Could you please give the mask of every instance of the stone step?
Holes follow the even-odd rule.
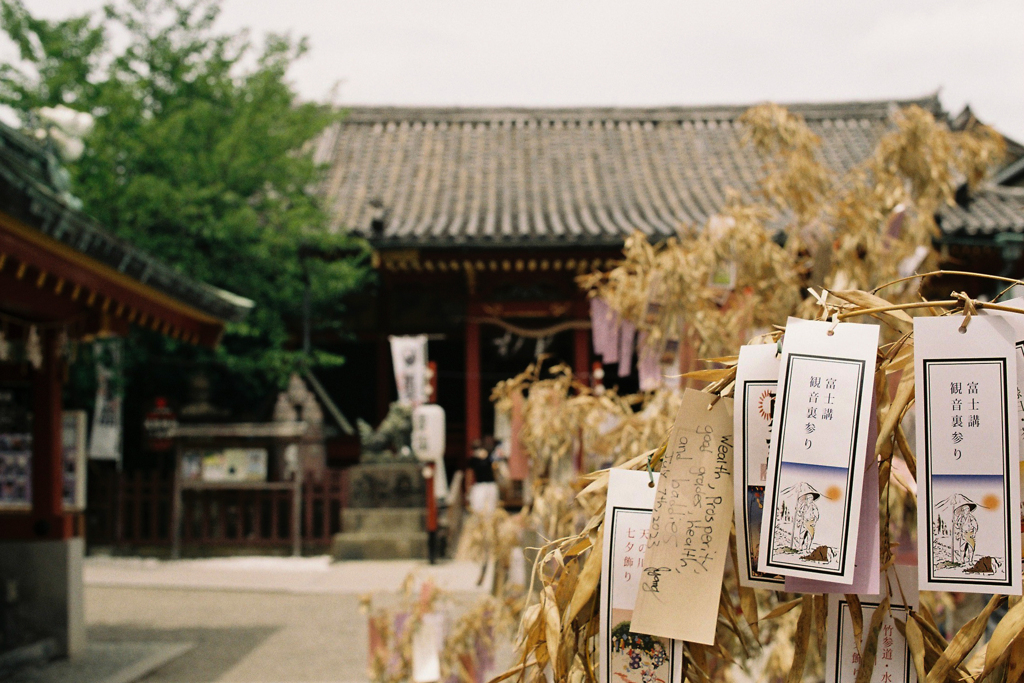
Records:
[[[425,531],[425,510],[412,508],[344,508],[342,512],[342,529],[346,532],[418,533]]]
[[[393,532],[389,533],[375,532],[346,532],[333,535],[331,547],[331,554],[334,560],[389,559],[426,559],[428,551],[428,534],[424,531],[411,533]]]

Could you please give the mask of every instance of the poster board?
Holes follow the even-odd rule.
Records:
[[[65,511],[82,512],[86,507],[87,445],[86,447],[87,412],[80,410],[62,412],[62,498]]]
[[[6,512],[19,511],[26,512],[31,510],[32,502],[32,444],[31,389],[26,385],[0,385],[0,511]]]
[[[182,452],[181,467],[181,476],[184,481],[209,483],[226,482],[267,482],[268,452],[266,448],[225,448],[223,449],[189,449]]]

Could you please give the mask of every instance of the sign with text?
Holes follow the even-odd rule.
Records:
[[[918,560],[920,589],[1020,595],[1021,585],[1019,443],[1016,432],[1016,364],[1013,329],[1004,319],[994,316],[976,316],[962,329],[963,317],[916,318],[914,322],[918,473]]]
[[[735,451],[737,460],[734,481],[734,509],[740,584],[747,587],[774,590],[784,590],[784,576],[762,573],[757,570],[770,442],[779,368],[777,345],[773,344],[744,346],[740,348],[735,385],[736,407],[734,417]]]
[[[905,624],[910,617],[910,612],[918,608],[918,590],[914,567],[896,566],[893,572],[886,577],[891,588],[889,609],[883,616],[877,637],[877,650],[870,683],[911,683],[917,681],[916,671],[905,639],[895,621],[897,619]],[[883,600],[883,596],[878,594],[858,594],[864,624],[863,643],[857,644],[851,607],[845,595],[829,595],[827,630],[827,647],[825,677],[826,683],[843,683],[856,680],[861,664],[861,654],[869,634],[868,624],[874,611]]]
[[[733,399],[722,399],[712,404],[713,395],[687,388],[684,393],[663,461],[650,526],[650,537],[632,623],[632,631],[712,645],[714,641],[725,561],[728,554],[733,507]]]
[[[763,572],[849,584],[854,579],[855,551],[858,539],[879,327],[872,325],[789,319],[784,338],[765,493],[765,521],[762,525],[758,569]]]
[[[1003,317],[1013,327],[1015,352],[1017,385],[1015,402],[1017,419],[1016,430],[1018,442],[1018,455],[1022,460],[1019,466],[1019,476],[1021,488],[1024,489],[1024,396],[1021,391],[1024,386],[1024,298],[1017,298],[999,302],[1002,305],[1020,310],[1018,314],[992,310],[984,313]],[[1021,512],[1022,555],[1024,557],[1024,508]]]
[[[650,681],[681,683],[683,658],[682,643],[671,639],[634,632],[631,625],[642,572],[655,494],[647,472],[613,469],[610,473],[604,524],[604,541],[602,545],[602,577],[600,587],[600,683],[646,683]]]

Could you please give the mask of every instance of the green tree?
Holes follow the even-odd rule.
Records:
[[[255,300],[256,306],[245,322],[228,326],[222,346],[213,354],[136,330],[128,347],[129,385],[136,367],[169,355],[179,363],[227,369],[243,399],[264,395],[294,370],[308,364],[336,364],[342,359],[321,351],[306,359],[298,340],[307,267],[315,332],[339,327],[343,295],[366,283],[369,271],[359,255],[332,262],[300,259],[301,244],[327,250],[365,247],[353,238],[328,234],[326,216],[311,190],[321,172],[312,159],[311,140],[338,116],[329,106],[300,102],[286,78],[288,67],[308,49],[305,41],[272,34],[257,46],[246,33],[218,34],[213,27],[220,9],[217,0],[130,0],[106,6],[101,16],[87,14],[53,22],[33,17],[19,0],[0,0],[0,25],[17,47],[21,62],[0,65],[0,103],[16,110],[27,129],[37,128],[40,108],[62,106],[92,115],[95,124],[84,138],[84,153],[68,163],[71,192],[82,201],[84,211],[118,234],[191,276]]]

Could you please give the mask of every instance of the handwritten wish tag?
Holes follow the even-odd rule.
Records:
[[[758,568],[763,572],[848,584],[853,581],[860,519],[878,333],[875,325],[798,320],[790,317],[784,338],[765,493],[765,521],[762,525]]]
[[[1016,397],[1016,365],[1013,330],[1008,322],[997,316],[975,316],[961,333],[962,316],[914,318],[918,487],[918,560],[920,589],[1020,595],[1021,589],[1020,489]]]
[[[663,461],[653,509],[648,547],[632,624],[632,631],[704,644],[713,644],[733,513],[733,399],[722,399],[711,405],[712,395],[687,388],[684,393]]]
[[[784,576],[760,573],[757,569],[772,424],[779,368],[778,347],[774,344],[742,346],[740,350],[736,376],[734,426],[736,462],[734,481],[734,509],[740,584],[747,587],[774,590],[784,590]]]
[[[917,681],[916,670],[906,641],[896,620],[905,624],[910,617],[910,611],[918,608],[918,591],[915,568],[906,566],[895,566],[893,572],[882,578],[892,587],[889,596],[889,609],[883,612],[877,633],[875,662],[870,681],[874,683],[906,683]],[[871,635],[873,611],[884,601],[881,594],[858,594],[863,622],[862,643],[857,644],[851,607],[845,595],[834,594],[829,596],[827,626],[827,646],[825,676],[826,683],[843,683],[856,680],[862,661],[864,645]]]
[[[631,631],[631,624],[642,573],[656,488],[650,486],[649,473],[617,469],[611,469],[605,515],[600,598],[600,683],[648,683],[655,681],[678,683],[682,681],[683,650],[681,641]]]

